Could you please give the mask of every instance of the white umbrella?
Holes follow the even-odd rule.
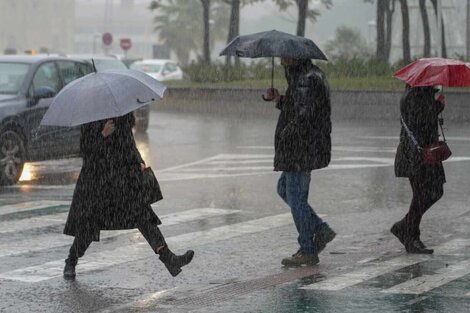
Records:
[[[62,89],[54,99],[42,120],[40,125],[71,126],[75,126],[95,121],[121,116],[133,111],[143,106],[163,97],[166,87],[158,81],[146,74],[142,72],[134,70],[106,70],[108,71],[96,72],[87,75],[72,82]]]

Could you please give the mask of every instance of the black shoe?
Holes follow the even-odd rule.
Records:
[[[68,280],[72,280],[75,279],[76,275],[75,269],[76,265],[76,263],[71,262],[67,259],[65,262],[65,265],[63,273],[64,279]]]
[[[303,265],[315,265],[319,263],[319,260],[318,255],[309,255],[302,251],[299,251],[291,257],[285,258],[281,261],[281,264],[287,267],[295,267]]]
[[[402,221],[398,221],[400,222],[396,222],[392,227],[391,230],[390,230],[393,235],[398,238],[399,241],[404,245],[405,245],[405,233],[403,227],[403,223]]]
[[[407,253],[414,254],[433,254],[434,251],[435,250],[426,248],[422,242],[418,239],[415,239],[405,244],[405,246]]]
[[[181,267],[185,266],[191,262],[194,256],[194,251],[188,250],[185,254],[180,256],[176,255],[169,250],[166,246],[159,251],[159,258],[164,264],[167,269],[174,278],[182,271]]]
[[[335,238],[336,234],[329,226],[329,225],[325,223],[321,225],[319,230],[315,233],[314,239],[314,243],[317,253],[318,254],[325,249],[326,245],[330,242]]]

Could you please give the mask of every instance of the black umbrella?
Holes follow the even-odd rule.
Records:
[[[253,58],[266,57],[272,57],[272,83],[271,87],[273,87],[274,66],[274,57],[284,57],[296,59],[313,59],[328,60],[324,54],[312,40],[303,37],[297,36],[273,30],[272,31],[262,32],[248,35],[238,36],[233,40],[221,51],[220,56],[224,55],[233,56]]]

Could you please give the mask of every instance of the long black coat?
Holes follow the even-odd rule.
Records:
[[[438,115],[444,108],[443,104],[434,99],[434,89],[431,87],[417,87],[407,89],[401,99],[400,104],[400,108],[401,116],[421,147],[425,147],[439,139],[439,132]],[[395,161],[395,173],[397,177],[414,177],[422,180],[431,181],[435,183],[445,183],[445,177],[444,169],[441,163],[434,165],[428,165],[424,164],[420,153],[406,132],[402,124],[400,135],[400,141],[397,150]]]
[[[288,86],[285,96],[282,96],[276,107],[281,111],[280,113],[275,134],[275,150],[274,167],[275,171],[308,171],[323,168],[329,165],[331,157],[331,121],[330,117],[331,111],[329,88],[325,75],[320,69],[312,64],[309,59],[297,66],[286,68],[286,75]]]
[[[132,131],[134,121],[132,113],[121,117],[114,119],[115,131],[106,138],[102,136],[101,132],[106,121],[93,122],[82,126],[80,146],[83,161],[83,165],[75,189],[71,206],[65,228],[63,233],[73,236],[91,236],[91,240],[98,241],[100,230],[130,229],[135,228],[144,221],[149,221],[157,225],[161,223],[149,204],[142,203],[139,196],[141,189],[141,174],[140,165],[143,161],[136,147]]]

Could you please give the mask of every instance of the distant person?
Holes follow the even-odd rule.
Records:
[[[92,241],[100,241],[100,230],[132,229],[138,228],[173,277],[181,273],[181,267],[191,262],[194,252],[190,250],[181,256],[173,254],[168,247],[163,236],[158,227],[161,222],[148,203],[143,203],[139,196],[141,189],[141,173],[145,168],[145,164],[136,146],[132,131],[135,122],[133,113],[121,117],[89,123],[82,126],[81,131],[80,149],[83,159],[83,165],[75,189],[71,206],[65,227],[64,233],[75,237],[67,258],[65,262],[64,278],[72,280],[75,276],[75,268],[79,258],[83,256]]]
[[[443,185],[446,181],[445,173],[442,162],[431,165],[424,164],[421,151],[416,147],[416,143],[422,148],[439,140],[439,124],[438,115],[444,108],[440,88],[426,87],[411,87],[407,85],[406,90],[400,101],[401,123],[400,141],[397,149],[395,161],[395,173],[397,177],[405,177],[409,179],[413,194],[412,200],[408,212],[404,218],[394,224],[391,231],[405,247],[407,253],[422,254],[432,254],[433,250],[426,247],[420,239],[420,222],[425,212],[443,196]],[[415,144],[410,136],[415,137]],[[411,136],[406,129],[411,132]]]
[[[323,72],[308,59],[301,59],[281,58],[281,63],[285,70],[288,87],[285,95],[280,95],[277,89],[268,88],[265,100],[276,102],[280,113],[275,134],[275,148],[274,171],[282,171],[278,184],[277,191],[280,196],[290,207],[297,230],[299,234],[298,241],[300,248],[292,257],[284,258],[281,263],[285,266],[299,266],[304,264],[313,265],[319,263],[318,255],[335,236],[335,232],[317,215],[308,202],[308,198],[311,176],[311,171],[327,167],[331,158],[331,131],[329,86]]]

